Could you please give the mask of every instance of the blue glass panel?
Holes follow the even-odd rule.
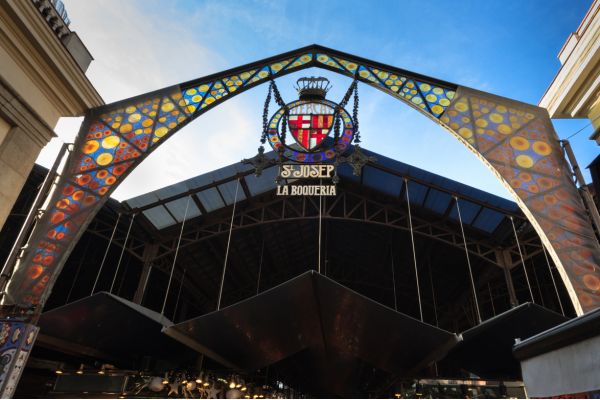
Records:
[[[403,182],[402,178],[366,165],[363,169],[363,183],[367,186],[395,197],[399,197],[400,190]]]
[[[154,191],[158,198],[162,200],[188,191],[189,189],[185,183],[181,182],[174,184]]]
[[[417,179],[427,182],[432,182],[436,175],[427,171],[421,169],[410,165],[409,174]]]
[[[197,207],[193,199],[189,198],[189,206],[188,203],[188,197],[185,197],[165,204],[165,205],[178,222],[182,222],[185,215],[185,219],[188,220],[191,218],[196,217],[201,215],[200,211]],[[187,215],[186,212],[186,205],[187,207]]]
[[[447,178],[438,175],[434,177],[433,183],[436,185],[454,192],[458,190],[460,188],[461,184],[457,182]]]
[[[209,184],[214,182],[213,181],[212,176],[208,173],[184,181],[189,188],[195,189]]]
[[[124,202],[132,208],[142,207],[155,202],[159,200],[156,195],[152,192],[151,193],[147,193],[127,200]]]
[[[253,174],[249,175],[244,178],[246,182],[251,195],[254,196],[276,188],[276,184],[275,179],[278,174],[278,167],[274,166],[263,171],[262,175],[258,178]]]
[[[461,212],[462,222],[465,224],[471,225],[474,219],[481,208],[481,206],[465,200],[459,198],[460,214]],[[459,221],[459,217],[457,208],[458,207],[454,206],[451,211],[449,217],[458,221]]]
[[[496,229],[501,222],[506,216],[503,214],[490,209],[484,208],[477,218],[473,224],[473,226],[477,228],[485,231],[491,233]]]
[[[211,172],[210,173],[215,182],[218,181],[228,178],[237,174],[236,170],[233,165],[229,165],[229,166],[224,167]]]
[[[218,192],[216,188],[211,188],[198,193],[196,195],[204,207],[208,211],[206,212],[211,212],[217,209],[225,206],[222,199]]]
[[[234,180],[218,186],[218,189],[228,205],[233,204],[236,197],[236,186],[238,185],[238,181]],[[245,199],[246,198],[243,190],[240,185],[237,189],[237,202]]]
[[[250,164],[242,164],[241,162],[237,162],[239,163],[234,164],[234,169],[235,167],[236,171],[240,173],[252,170],[255,167]],[[268,158],[273,158],[272,156]],[[275,153],[273,152],[268,152],[271,153]]]
[[[415,205],[422,206],[428,189],[426,186],[416,183],[412,181],[408,181],[407,191],[409,192],[408,198],[410,199],[410,203]],[[404,196],[404,200],[407,201],[407,195],[405,192]]]
[[[338,175],[339,175],[344,179],[348,179],[355,182],[360,183],[360,176],[357,176],[353,175],[354,168],[348,164],[346,163],[342,163],[338,168]]]
[[[490,194],[479,189],[468,186],[463,184],[459,189],[459,193],[472,198],[483,202],[487,202],[490,198]]]
[[[424,207],[430,210],[439,214],[444,214],[446,211],[452,199],[451,195],[434,189],[430,188]]]
[[[377,158],[376,164],[386,168],[388,168],[401,173],[407,174],[409,170],[410,166],[406,164],[392,159],[378,154],[370,151],[365,150],[364,152],[368,157],[373,156]]]
[[[142,212],[154,226],[158,229],[162,229],[175,224],[176,222],[167,211],[163,206],[159,206]]]
[[[488,201],[489,204],[492,205],[502,208],[509,211],[515,211],[520,208],[519,207],[516,202],[511,201],[503,198],[491,195],[489,200]]]

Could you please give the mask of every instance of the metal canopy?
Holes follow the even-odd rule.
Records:
[[[364,167],[362,176],[354,176],[352,167],[346,164],[340,166],[338,172],[341,178],[364,185],[375,190],[406,201],[406,189],[403,177],[409,178],[408,187],[412,205],[418,206],[437,214],[445,215],[447,211],[454,203],[452,196],[459,197],[463,223],[491,234],[509,214],[514,214],[519,208],[516,203],[477,189],[364,149],[364,155],[377,157],[377,163],[370,163]],[[169,228],[182,222],[187,200],[187,195],[193,192],[188,211],[188,219],[219,210],[233,204],[237,176],[241,177],[242,187],[247,188],[238,192],[238,201],[243,201],[249,196],[253,197],[276,189],[275,178],[277,174],[277,167],[267,168],[259,178],[250,173],[253,167],[236,163],[214,171],[129,199],[124,202],[130,210],[140,209],[145,217],[159,230]],[[448,215],[451,219],[458,221],[457,207],[452,207]],[[355,151],[351,145],[345,154],[350,155]],[[265,154],[270,158],[277,157],[273,151]],[[287,180],[287,184],[295,180]]]
[[[513,356],[512,351],[516,339],[524,340],[561,324],[570,319],[533,303],[526,303],[488,320],[477,326],[466,331],[461,334],[463,341],[451,351],[445,362],[485,378],[512,378],[520,376],[520,364]]]
[[[73,349],[80,349],[87,354],[118,360],[122,362],[139,362],[144,355],[177,363],[195,356],[188,347],[162,334],[161,329],[165,326],[170,326],[171,322],[160,314],[108,293],[100,292],[88,297],[44,313],[40,317],[38,325],[45,336],[44,342],[56,349],[56,344],[66,345],[73,344]]]
[[[309,350],[313,369],[320,370],[323,382],[335,393],[344,396],[346,388],[355,386],[344,384],[355,376],[356,359],[360,359],[379,369],[401,376],[409,376],[444,356],[449,349],[459,343],[460,337],[419,321],[381,305],[313,271],[309,271],[285,283],[242,302],[212,313],[166,328],[165,333],[200,352],[208,349],[237,368],[253,370],[272,364],[305,350]]]

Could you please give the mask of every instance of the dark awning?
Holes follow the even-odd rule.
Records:
[[[516,339],[525,339],[531,337],[565,322],[568,318],[535,304],[525,303],[517,307],[488,320],[477,326],[462,333],[463,341],[451,351],[446,360],[455,366],[485,378],[497,378],[516,377],[520,375],[519,362],[513,357],[512,350]]]
[[[343,396],[349,382],[355,374],[356,358],[360,359],[382,370],[402,376],[409,376],[444,356],[446,352],[460,341],[457,336],[397,312],[358,294],[314,271],[310,271],[277,287],[237,304],[166,329],[166,333],[200,352],[207,349],[230,364],[242,369],[257,369],[274,363],[307,349],[310,353],[314,369],[321,372],[320,376],[333,392]]]
[[[197,355],[186,346],[161,333],[162,327],[172,325],[169,320],[155,312],[106,292],[101,292],[88,297],[44,313],[40,317],[38,324],[41,329],[41,334],[36,343],[56,350],[84,354],[115,362],[128,363],[139,361],[144,355],[176,363]]]

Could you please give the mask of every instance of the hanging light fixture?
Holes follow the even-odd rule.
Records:
[[[243,379],[240,381],[242,382],[241,387],[241,391],[247,391],[247,387],[245,383],[245,380]]]
[[[64,369],[64,363],[63,363],[61,364],[60,364],[59,368],[55,371],[57,375],[58,374],[62,374]]]
[[[199,374],[198,378],[196,379],[196,383],[200,384],[203,383],[203,374],[202,370]]]
[[[165,385],[169,383],[169,374],[170,373],[166,372],[165,373],[162,383]]]
[[[187,377],[185,371],[182,375],[182,384],[187,384],[188,382]]]
[[[394,396],[397,398],[401,398],[402,396],[401,385],[396,385],[395,388],[394,392]]]
[[[83,374],[84,364],[81,364],[79,370],[78,369],[77,374]]]
[[[102,364],[101,370],[99,372],[98,370],[98,374],[105,374],[106,364]]]
[[[242,382],[241,377],[240,379],[237,375],[235,380],[236,382],[236,388],[238,388],[238,389],[242,387]]]
[[[236,387],[235,376],[236,375],[232,375],[230,381],[229,386],[232,390],[233,389]]]

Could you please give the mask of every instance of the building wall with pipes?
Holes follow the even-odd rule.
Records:
[[[84,73],[93,59],[75,32],[70,31],[68,18],[62,2],[43,0],[8,0],[0,3],[0,228],[2,227],[24,184],[42,148],[56,135],[53,129],[61,117],[81,116],[90,108],[102,105],[103,101]]]
[[[595,0],[577,30],[571,34],[565,43],[558,56],[562,66],[540,101],[539,106],[548,109],[551,119],[566,119],[589,118],[596,130],[590,139],[595,140],[600,145],[600,86],[600,0]]]

